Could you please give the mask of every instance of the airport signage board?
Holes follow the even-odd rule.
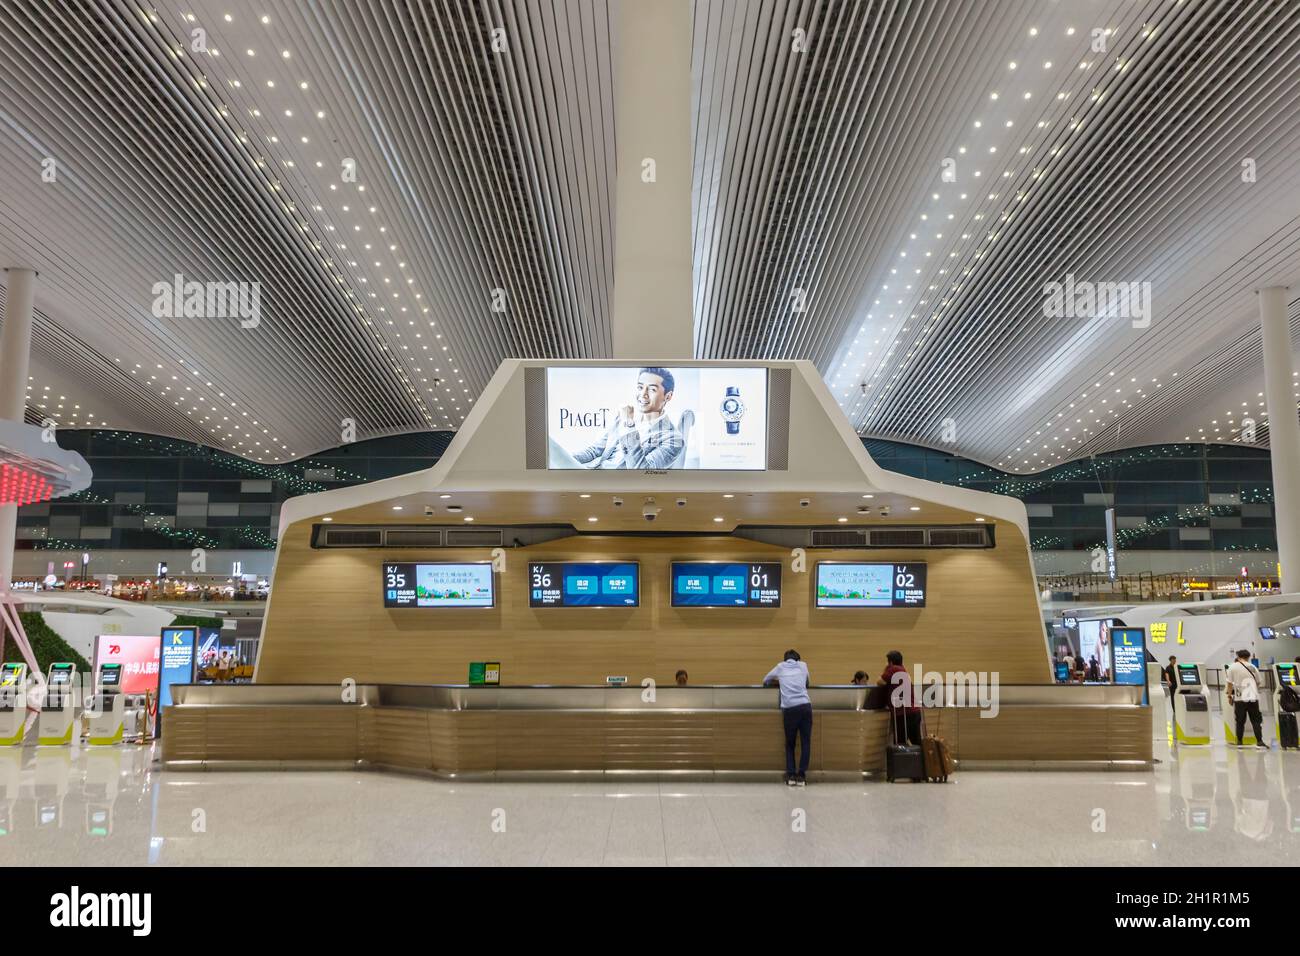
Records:
[[[1142,704],[1147,706],[1145,632],[1144,628],[1112,627],[1110,631],[1111,640],[1113,681],[1117,684],[1140,686],[1144,687]]]
[[[614,367],[551,367],[546,370],[546,406],[547,460],[549,469],[666,471],[671,470],[761,471],[767,468],[768,372],[763,368],[709,368],[644,364]]]
[[[386,563],[383,567],[383,604],[385,608],[491,608],[494,604],[494,583],[492,565],[488,563]]]
[[[639,605],[639,565],[634,562],[531,562],[528,567],[529,607],[534,608],[577,607],[635,607]]]
[[[816,607],[821,608],[924,608],[926,604],[927,582],[927,569],[925,563],[852,563],[818,562],[816,573]]]
[[[756,607],[779,608],[781,603],[781,562],[730,563],[726,562],[673,562],[671,568],[671,604],[675,607]]]

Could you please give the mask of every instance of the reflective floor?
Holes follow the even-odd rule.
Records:
[[[1212,748],[1184,751],[1152,773],[960,771],[949,784],[821,783],[796,791],[777,783],[680,782],[458,783],[380,772],[161,772],[151,748],[128,745],[91,751],[32,747],[0,749],[0,858],[6,862],[101,865],[344,864],[704,865],[961,864],[1281,865],[1294,862],[1300,843],[1300,753]]]

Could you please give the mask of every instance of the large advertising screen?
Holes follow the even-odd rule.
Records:
[[[1080,647],[1082,660],[1085,668],[1085,681],[1111,683],[1111,655],[1110,651],[1111,637],[1110,631],[1112,622],[1107,620],[1080,620],[1079,625]]]
[[[155,634],[146,636],[122,635],[99,635],[96,640],[94,665],[96,669],[105,663],[121,665],[121,692],[130,695],[152,691],[156,694],[159,688],[161,661],[160,637]]]
[[[547,369],[547,406],[548,468],[555,469],[621,470],[765,470],[767,461],[767,370],[762,368],[624,367],[560,367]]]
[[[636,563],[609,563],[535,562],[528,565],[529,585],[529,606],[533,608],[568,607],[636,607],[639,603],[639,569]]]
[[[164,707],[173,705],[171,690],[173,684],[192,684],[194,677],[195,655],[198,631],[195,627],[162,628],[161,639],[161,671],[159,691],[159,703]]]
[[[494,585],[492,565],[488,563],[423,563],[384,564],[384,608],[491,608],[494,604]]]
[[[1143,686],[1142,706],[1148,705],[1146,690],[1146,663],[1145,628],[1116,627],[1111,629],[1112,672],[1115,684]]]
[[[777,562],[732,563],[710,562],[673,562],[671,568],[671,604],[675,607],[781,607],[781,564]]]
[[[820,608],[873,608],[900,607],[923,608],[926,603],[926,565],[921,563],[844,563],[821,562],[816,567],[816,606]]]

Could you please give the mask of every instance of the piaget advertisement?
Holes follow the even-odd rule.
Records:
[[[767,369],[703,368],[644,365],[612,368],[551,368],[547,370],[547,423],[550,469],[725,470],[764,470],[766,466]]]

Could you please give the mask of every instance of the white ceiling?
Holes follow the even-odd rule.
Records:
[[[1291,284],[1293,331],[1300,327],[1300,4],[1253,0],[950,0],[944,3],[802,0],[698,0],[695,4],[695,337],[697,358],[812,358],[862,434],[927,444],[1021,472],[1115,447],[1168,440],[1230,438],[1245,409],[1264,424],[1256,287]],[[30,417],[144,430],[214,445],[261,460],[284,461],[342,443],[353,419],[357,438],[458,425],[503,357],[607,357],[611,346],[614,138],[609,7],[599,0],[323,0],[313,3],[190,0],[164,5],[85,0],[0,5],[0,262],[39,268]],[[261,283],[261,323],[154,317],[152,285],[185,279]],[[1152,320],[1045,318],[1043,284],[1075,280],[1151,282]],[[1256,182],[1242,182],[1242,160],[1254,160]],[[504,52],[492,51],[493,27],[504,28]],[[1106,53],[1092,51],[1094,29],[1105,31]],[[45,159],[55,162],[55,182],[41,180]]]

